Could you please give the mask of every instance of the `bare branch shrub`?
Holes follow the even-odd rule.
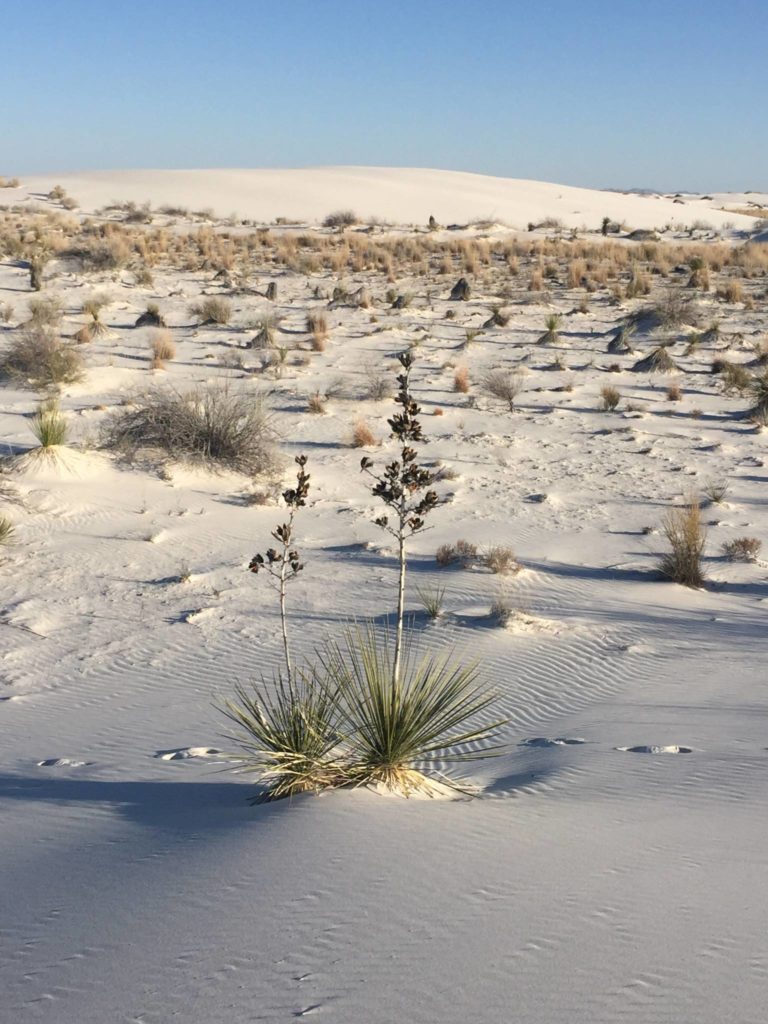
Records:
[[[169,388],[159,388],[139,394],[132,405],[119,410],[108,419],[104,426],[102,438],[105,447],[130,455],[143,451],[159,451],[173,458],[199,463],[209,468],[233,470],[255,476],[273,471],[278,461],[275,445],[275,434],[263,402],[255,395],[231,390],[227,385],[211,385],[182,393]]]

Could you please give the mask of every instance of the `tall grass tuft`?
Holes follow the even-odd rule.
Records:
[[[701,563],[706,541],[706,533],[702,522],[700,503],[698,497],[690,496],[685,506],[668,510],[662,522],[662,530],[672,550],[663,555],[659,563],[660,572],[667,578],[688,587],[695,588],[703,587],[705,579]]]

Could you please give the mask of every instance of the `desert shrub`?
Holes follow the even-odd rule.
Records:
[[[680,385],[675,383],[669,386],[666,390],[666,400],[673,402],[681,401],[683,393]]]
[[[512,548],[501,545],[493,545],[484,550],[482,557],[482,564],[495,574],[511,574],[519,572],[521,567],[514,554]]]
[[[352,226],[358,223],[358,219],[356,215],[353,211],[347,209],[335,211],[329,214],[324,218],[322,223],[324,227],[328,228],[341,229]]]
[[[697,325],[701,318],[700,309],[694,297],[679,288],[669,286],[652,308],[648,312],[655,317],[662,328],[673,329],[685,325]]]
[[[47,296],[29,299],[28,305],[30,316],[28,325],[35,328],[56,327],[60,324],[64,311],[64,306],[62,300],[55,296]]]
[[[515,611],[509,597],[505,594],[500,592],[493,598],[489,611],[489,616],[494,623],[499,626],[504,627],[510,623],[514,617]]]
[[[229,301],[218,296],[210,296],[191,306],[190,314],[198,319],[201,325],[207,325],[211,324],[222,325],[228,324],[232,317],[232,307]]]
[[[381,401],[392,396],[392,385],[389,377],[382,372],[378,367],[370,365],[365,368],[366,386],[364,396],[374,401]]]
[[[63,343],[56,333],[49,328],[34,327],[26,329],[14,338],[10,345],[0,357],[0,376],[13,380],[22,385],[37,388],[42,388],[74,383],[82,379],[84,372],[82,357],[76,347]]]
[[[183,459],[202,464],[209,468],[234,470],[254,477],[273,470],[277,463],[274,431],[264,404],[253,394],[233,391],[227,385],[212,385],[182,393],[169,388],[159,388],[139,394],[131,405],[117,411],[105,422],[102,437],[105,447],[130,455],[143,451],[155,450],[176,459]]]
[[[353,427],[352,438],[352,446],[356,448],[376,446],[376,439],[369,425],[361,419],[356,421]]]
[[[701,562],[706,542],[705,530],[702,522],[700,504],[698,499],[691,497],[684,507],[668,510],[662,522],[662,530],[672,550],[663,555],[659,563],[659,568],[663,576],[673,581],[692,588],[702,587],[705,580]]]
[[[443,544],[436,550],[435,560],[441,568],[456,564],[460,564],[462,568],[468,568],[477,563],[480,559],[477,546],[471,542],[461,539],[451,544]]]
[[[465,394],[469,392],[469,373],[467,367],[460,367],[455,370],[453,384],[453,391],[457,393]]]
[[[482,379],[482,385],[485,391],[492,396],[506,403],[510,411],[514,410],[515,401],[524,388],[523,374],[518,370],[510,370],[496,369],[488,372]]]
[[[176,355],[176,346],[169,331],[165,329],[160,328],[153,331],[149,339],[149,343],[153,358],[161,364],[168,360],[174,359]]]
[[[621,395],[618,389],[609,385],[605,385],[600,389],[601,403],[601,408],[605,411],[612,411],[617,408],[621,399]]]
[[[9,324],[14,315],[14,308],[12,304],[8,303],[3,303],[0,307],[0,321],[5,324]]]
[[[726,558],[731,561],[753,562],[757,560],[763,543],[757,538],[744,536],[724,543],[722,549]]]
[[[50,399],[39,404],[37,409],[32,418],[31,429],[38,441],[41,448],[64,445],[67,438],[67,422],[60,410],[58,400]]]
[[[103,271],[119,269],[127,264],[131,257],[131,248],[128,242],[122,237],[116,235],[108,237],[88,239],[81,245],[69,250],[67,254],[79,258],[85,271]]]

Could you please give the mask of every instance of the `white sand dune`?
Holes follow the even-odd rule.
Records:
[[[186,207],[193,210],[212,209],[217,216],[235,215],[268,223],[280,217],[315,223],[337,208],[352,209],[362,218],[378,217],[397,224],[424,224],[431,214],[444,224],[480,218],[500,222],[519,229],[549,217],[560,219],[566,227],[597,229],[605,216],[634,228],[659,228],[666,224],[691,224],[701,220],[719,229],[726,225],[744,229],[754,228],[754,219],[721,209],[729,205],[743,205],[744,195],[735,197],[732,203],[724,194],[707,199],[687,195],[677,202],[670,198],[587,189],[564,185],[443,170],[357,167],[323,167],[298,169],[129,170],[29,176],[10,197],[17,201],[46,193],[59,183],[89,212],[116,200]]]
[[[488,318],[494,295],[480,277],[471,302],[447,301],[454,274],[399,283],[416,296],[409,308],[392,310],[383,274],[371,282],[375,308],[327,308],[334,274],[279,271],[280,342],[292,347],[279,380],[261,372],[258,353],[245,347],[263,302],[251,293],[232,293],[233,321],[226,327],[192,326],[188,308],[212,282],[214,270],[171,270],[158,260],[151,285],[139,286],[130,270],[79,275],[69,266],[51,270],[44,293],[62,297],[69,335],[82,321],[82,300],[96,289],[112,295],[101,316],[116,334],[85,345],[86,377],[60,394],[71,435],[59,461],[27,455],[3,465],[0,512],[16,525],[13,541],[0,554],[0,1024],[286,1024],[299,1018],[343,1024],[765,1024],[768,1001],[768,807],[767,565],[726,562],[721,542],[748,533],[768,544],[768,438],[741,418],[747,399],[723,393],[710,361],[725,354],[744,362],[768,329],[766,303],[725,305],[713,290],[700,297],[707,319],[720,318],[722,333],[685,356],[686,338],[674,339],[675,376],[633,373],[636,355],[605,352],[616,322],[647,299],[615,305],[605,287],[579,312],[580,289],[537,296],[511,277],[509,324],[468,335]],[[287,457],[306,451],[313,485],[294,534],[307,568],[289,591],[297,659],[307,658],[354,617],[380,622],[393,611],[397,566],[349,434],[361,412],[382,440],[394,405],[365,397],[369,367],[390,375],[396,353],[417,338],[414,387],[423,408],[424,457],[448,469],[430,531],[414,538],[406,601],[424,649],[478,660],[482,678],[500,692],[503,756],[460,768],[460,779],[481,789],[475,799],[400,801],[359,789],[253,807],[249,777],[224,772],[232,743],[213,701],[282,664],[274,593],[246,567],[284,517],[284,509],[244,501],[248,478],[181,467],[127,466],[92,450],[101,424],[136,388],[224,382],[255,395],[268,388]],[[520,225],[548,214],[595,227],[604,214],[646,226],[689,216],[722,222],[700,199],[688,203],[441,172],[331,169],[287,172],[134,172],[30,178],[15,197],[61,183],[90,210],[115,198],[198,206],[269,220],[278,215],[318,218],[339,205],[403,221],[494,216]],[[690,488],[724,476],[731,484],[727,507],[706,506],[708,589],[691,591],[656,578],[660,517]],[[526,570],[503,580],[479,567],[438,569],[434,550],[458,540],[511,546]],[[4,384],[0,432],[9,452],[26,450],[38,394]],[[164,371],[150,371],[146,331],[129,327],[150,300],[160,303],[178,351]],[[512,414],[478,385],[485,372],[527,360],[526,388]],[[29,272],[8,259],[0,264],[0,299],[17,325],[27,316]],[[324,310],[330,331],[324,352],[312,351],[304,328],[309,310]],[[445,586],[446,615],[428,625],[416,588]],[[307,412],[307,396],[342,379],[322,416]],[[500,593],[515,611],[508,629],[494,627],[488,610]],[[551,312],[563,314],[558,345],[535,345]],[[618,413],[600,411],[600,388],[610,382],[622,391]],[[278,276],[272,263],[252,269],[254,291]],[[452,389],[457,365],[469,369],[470,396]],[[395,455],[386,443],[370,453],[379,465]],[[645,353],[653,342],[639,330],[632,343]],[[671,380],[681,385],[680,402],[666,400]],[[756,276],[744,285],[757,296],[765,280]]]

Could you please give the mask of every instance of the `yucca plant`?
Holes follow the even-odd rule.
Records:
[[[32,419],[31,429],[38,441],[41,449],[47,450],[55,446],[60,446],[66,444],[67,434],[67,422],[61,411],[57,400],[53,398],[40,403]]]
[[[248,567],[252,573],[266,572],[278,595],[285,668],[269,686],[263,679],[250,687],[236,686],[234,700],[223,699],[217,707],[237,728],[232,737],[241,750],[232,756],[238,772],[257,772],[265,786],[265,793],[254,800],[272,800],[338,785],[345,780],[343,761],[334,753],[339,741],[337,723],[337,699],[334,687],[311,671],[295,670],[290,648],[286,599],[287,584],[298,576],[303,567],[293,541],[294,520],[298,510],[306,505],[310,476],[305,470],[306,456],[300,455],[294,460],[298,466],[296,486],[283,492],[283,498],[289,510],[288,519],[271,532],[278,546],[253,556]]]
[[[436,475],[418,463],[413,443],[426,441],[418,417],[420,410],[411,393],[410,376],[413,365],[413,356],[407,352],[398,356],[403,371],[396,377],[399,387],[394,400],[401,410],[388,420],[392,437],[399,446],[399,458],[387,464],[380,475],[373,471],[373,461],[367,456],[361,460],[361,471],[371,476],[374,481],[372,493],[388,507],[389,512],[376,518],[375,523],[391,535],[397,543],[399,569],[394,658],[392,662],[392,686],[396,686],[399,676],[404,630],[405,582],[407,563],[406,540],[424,528],[426,516],[439,504],[437,494],[432,488]]]
[[[0,515],[0,546],[6,545],[10,543],[13,537],[14,531],[14,527],[11,521],[4,515]]]
[[[556,344],[559,340],[559,335],[558,331],[561,321],[560,315],[556,314],[551,314],[546,317],[545,323],[546,331],[542,334],[538,340],[538,344],[545,345]]]
[[[336,695],[326,682],[319,683],[313,674],[293,674],[290,682],[279,675],[271,688],[264,683],[249,690],[242,686],[235,686],[235,699],[223,699],[218,709],[237,727],[232,736],[240,751],[232,755],[238,772],[258,774],[265,789],[251,803],[278,799],[334,787],[346,782],[345,763],[336,752],[338,741]]]
[[[440,794],[439,781],[454,789],[462,789],[456,781],[440,774],[436,781],[436,763],[469,761],[498,755],[503,747],[492,742],[504,719],[469,727],[467,723],[495,703],[497,694],[478,684],[476,666],[462,666],[450,655],[426,656],[417,661],[408,643],[400,652],[401,661],[396,672],[390,637],[380,637],[371,629],[349,631],[341,645],[330,645],[323,657],[326,685],[334,687],[346,749],[346,773],[349,781],[357,785],[380,785],[385,790],[405,797],[417,794],[432,796]]]

